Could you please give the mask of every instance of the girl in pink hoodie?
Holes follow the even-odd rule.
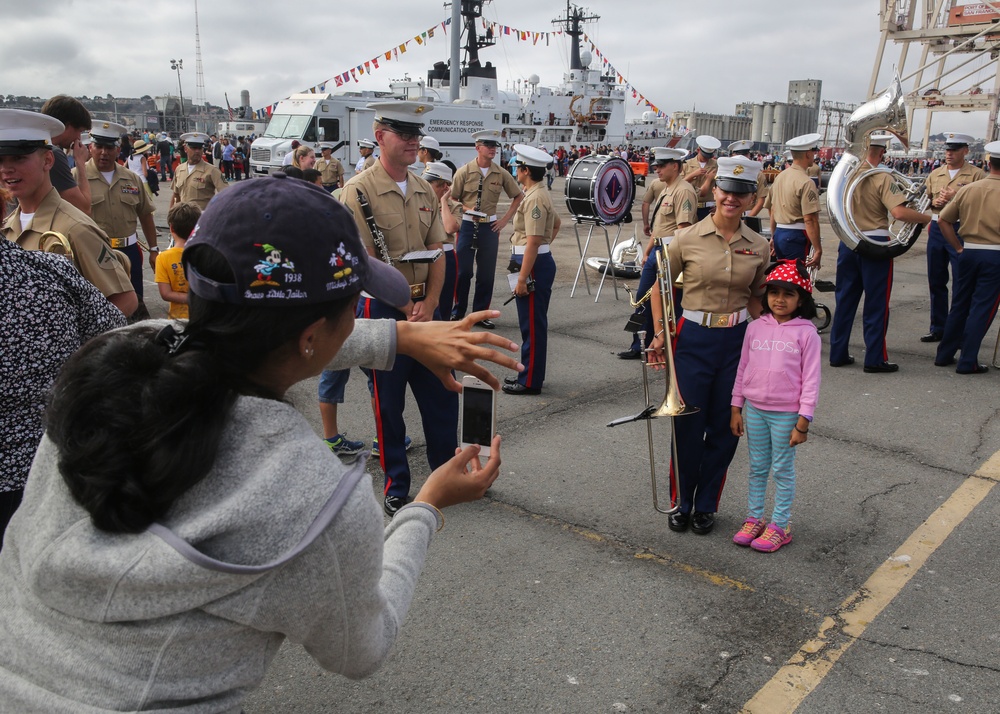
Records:
[[[746,332],[732,397],[731,429],[737,437],[747,433],[750,455],[748,516],[733,542],[764,552],[774,552],[792,540],[788,521],[795,488],[794,447],[806,441],[819,393],[821,357],[821,341],[811,318],[817,314],[811,285],[803,261],[782,261],[765,280],[765,298],[761,318],[750,323]],[[775,503],[771,521],[765,527],[764,514],[767,479],[772,469],[775,483]]]

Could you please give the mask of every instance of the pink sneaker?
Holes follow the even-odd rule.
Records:
[[[786,532],[785,530],[773,523],[769,523],[762,535],[753,540],[750,544],[750,547],[761,552],[774,552],[783,546],[791,542],[792,538],[790,531]]]
[[[760,536],[766,527],[762,520],[752,517],[748,517],[737,534],[733,538],[734,543],[741,546],[750,546],[752,541]]]

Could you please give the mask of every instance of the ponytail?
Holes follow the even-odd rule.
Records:
[[[190,293],[190,320],[179,340],[176,332],[141,325],[103,334],[90,341],[67,362],[56,383],[47,415],[47,434],[59,450],[59,470],[74,499],[90,513],[95,526],[103,531],[136,533],[165,516],[174,502],[211,471],[234,404],[241,394],[273,399],[281,398],[251,379],[277,351],[293,349],[304,328],[320,319],[339,320],[354,298],[298,308],[244,306],[210,302]],[[185,252],[185,262],[194,265],[202,275],[221,281],[233,280],[228,264],[210,246],[197,246]]]

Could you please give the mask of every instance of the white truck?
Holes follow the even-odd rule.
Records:
[[[398,99],[425,101],[433,105],[434,110],[426,115],[424,132],[438,140],[445,158],[460,166],[476,157],[471,133],[485,129],[502,130],[508,115],[497,108],[484,106],[478,102],[465,100],[452,103],[422,82],[404,80],[390,85],[391,92],[346,92],[334,95],[328,94],[300,93],[278,102],[265,130],[251,146],[251,168],[255,176],[264,176],[281,168],[293,140],[312,147],[319,153],[318,145],[321,140],[334,145],[333,155],[343,163],[347,177],[353,176],[356,164],[361,157],[357,145],[360,139],[374,140],[373,124],[374,112],[366,107],[368,103]]]

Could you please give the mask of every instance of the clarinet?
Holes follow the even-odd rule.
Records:
[[[374,218],[369,202],[359,187],[357,190],[357,197],[375,246],[379,253],[382,261],[389,265],[393,265],[393,261],[389,254],[384,236],[377,224]]]
[[[480,219],[477,215],[475,219],[471,245],[473,252],[478,251],[478,235],[480,223]],[[480,175],[475,208],[476,213],[480,212],[481,202],[483,189],[484,177],[480,170]]]

